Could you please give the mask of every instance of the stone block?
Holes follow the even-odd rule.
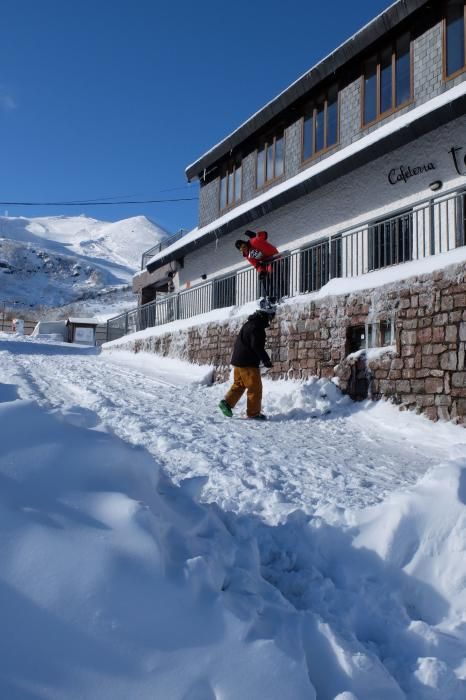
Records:
[[[417,342],[421,344],[430,343],[432,339],[432,330],[431,326],[426,328],[418,329],[417,334]],[[415,342],[414,340],[413,343]]]
[[[445,341],[449,343],[455,343],[457,342],[458,330],[456,325],[448,325],[445,329]]]
[[[456,370],[458,361],[457,354],[456,352],[450,352],[446,352],[441,355],[440,360],[440,367],[445,370]]]
[[[445,327],[443,326],[435,326],[432,330],[432,341],[435,343],[440,343],[444,342],[445,338]]]
[[[466,386],[466,372],[453,372],[452,375],[452,387],[459,388],[465,388]]]
[[[442,378],[438,377],[428,377],[425,381],[425,390],[427,394],[434,394],[443,392],[443,382]]]
[[[443,353],[447,350],[447,346],[444,344],[433,344],[432,347],[432,353],[435,355],[439,355]]]

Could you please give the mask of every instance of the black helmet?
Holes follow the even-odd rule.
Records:
[[[269,310],[260,310],[256,311],[253,315],[253,317],[255,317],[268,326],[271,323],[275,317],[275,310],[271,309]]]

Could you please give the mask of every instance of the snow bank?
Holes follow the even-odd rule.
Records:
[[[264,382],[269,423],[228,420],[214,410],[226,386],[183,383],[187,367],[142,358],[139,368],[123,355],[116,365],[110,352],[93,356],[64,353],[60,347],[23,340],[6,342],[0,351],[1,370],[19,384],[0,384],[0,617],[0,697],[22,700],[114,700],[166,698],[170,700],[303,699],[336,700],[464,700],[466,693],[466,431],[450,424],[433,424],[413,414],[402,414],[386,403],[350,403],[329,380]],[[43,407],[22,397],[37,396]]]
[[[2,427],[0,527],[0,610],[1,698],[92,699],[165,698],[172,700],[228,698],[316,698],[308,677],[300,636],[298,615],[276,590],[261,578],[256,564],[236,542],[212,510],[196,504],[191,495],[197,490],[194,482],[174,488],[145,451],[128,445],[100,429],[91,411],[56,414],[46,412],[33,403],[17,400],[13,386],[0,385],[0,420]]]
[[[213,368],[206,365],[195,365],[175,358],[165,357],[151,353],[141,352],[137,353],[121,350],[117,351],[108,350],[105,354],[105,360],[116,365],[133,369],[155,378],[162,383],[179,386],[190,384],[210,384],[212,380]]]

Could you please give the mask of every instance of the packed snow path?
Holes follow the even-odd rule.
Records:
[[[94,350],[0,337],[0,496],[0,618],[4,621],[0,633],[0,696],[13,700],[115,700],[165,698],[172,700],[389,700],[464,700],[466,688],[466,430],[449,425],[436,425],[382,403],[353,405],[328,381],[266,383],[267,424],[225,419],[215,407],[226,387],[201,385],[207,370],[152,356],[97,355]]]
[[[129,366],[132,360],[126,353],[91,355],[81,351],[23,342],[11,342],[2,358],[2,368],[21,386],[22,398],[32,398],[47,407],[65,411],[71,421],[84,426],[97,415],[104,425],[126,441],[143,446],[161,462],[174,483],[193,477],[204,477],[202,496],[203,502],[215,502],[224,510],[259,515],[270,523],[277,522],[297,508],[314,513],[345,509],[358,509],[381,501],[392,491],[414,483],[426,470],[445,458],[442,440],[429,442],[424,431],[416,438],[417,420],[409,415],[396,413],[391,407],[359,406],[340,396],[331,383],[323,381],[306,384],[265,382],[265,407],[270,422],[260,424],[222,417],[216,406],[226,387],[188,384],[188,378],[180,378],[180,367],[160,366],[151,377]],[[450,446],[453,457],[463,453],[464,443]]]

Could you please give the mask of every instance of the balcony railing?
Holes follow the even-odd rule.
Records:
[[[321,239],[299,250],[283,254],[270,264],[270,294],[280,298],[293,297],[318,290],[332,278],[360,276],[368,272],[414,260],[418,260],[465,245],[466,241],[466,190],[436,199],[427,200],[407,209],[400,210],[381,220],[372,220],[361,225]],[[171,294],[113,318],[107,322],[107,340],[113,340],[133,332],[206,313],[215,309],[244,304],[259,299],[260,293],[256,270],[249,266],[232,274],[220,276],[191,288]]]
[[[147,264],[151,258],[165,248],[169,246],[177,241],[183,237],[188,231],[185,229],[180,229],[177,233],[161,241],[157,244],[142,254],[141,265],[141,270],[144,270]]]

